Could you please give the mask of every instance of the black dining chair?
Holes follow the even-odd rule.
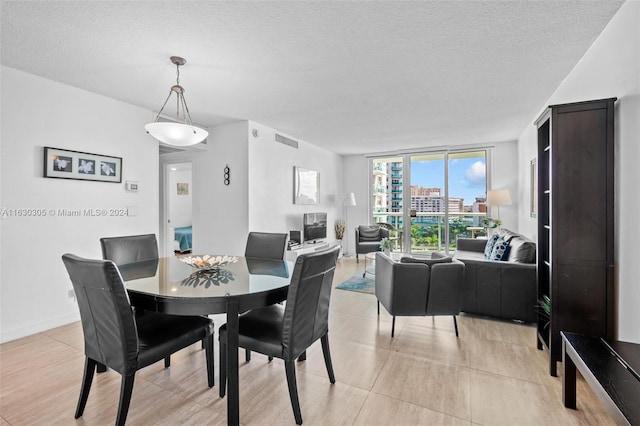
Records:
[[[102,251],[103,259],[112,260],[116,265],[120,265],[140,261],[158,259],[158,246],[155,234],[146,234],[142,235],[138,235],[114,237],[106,237],[100,239]]]
[[[285,306],[277,304],[249,311],[239,317],[239,347],[264,354],[270,357],[281,358],[284,362],[290,397],[296,423],[302,425],[302,419],[297,390],[295,367],[295,360],[301,355],[316,341],[320,339],[327,371],[331,383],[335,383],[335,379],[330,355],[328,335],[328,314],[333,277],[340,247],[327,250],[298,256],[296,262],[288,291],[287,300]],[[227,333],[225,324],[219,328],[220,352],[220,396],[224,397],[226,390],[226,381]]]
[[[136,262],[159,259],[157,240],[155,234],[144,234],[138,235],[112,237],[104,237],[100,239],[103,259],[112,261],[117,265],[122,265]],[[136,310],[136,317],[140,317],[144,315],[150,315],[148,311]],[[105,372],[107,368],[103,365],[98,365],[97,370],[100,373]],[[170,356],[165,357],[165,368],[170,367]],[[204,349],[204,340],[202,346]]]
[[[213,341],[214,323],[205,317],[157,314],[135,317],[120,273],[114,262],[107,260],[95,260],[85,259],[72,254],[64,254],[62,258],[74,288],[79,308],[85,343],[85,364],[84,375],[75,416],[76,419],[82,416],[88,397],[94,373],[98,364],[104,365],[118,372],[122,377],[119,404],[116,421],[116,425],[124,425],[127,415],[133,388],[135,372],[169,356],[173,353],[201,340],[205,341],[208,387],[214,387],[214,362]]]
[[[285,247],[286,247],[287,234],[258,232],[250,232],[247,239],[245,253],[245,257],[252,258],[256,258],[280,260],[284,258]]]

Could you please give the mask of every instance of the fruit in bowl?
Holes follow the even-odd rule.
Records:
[[[195,268],[203,270],[219,268],[232,263],[236,263],[238,260],[237,256],[226,256],[197,255],[195,256],[186,256],[178,257],[181,261]]]

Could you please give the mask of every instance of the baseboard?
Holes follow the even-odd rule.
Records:
[[[7,331],[4,327],[0,333],[0,343],[4,343],[25,337],[61,326],[75,322],[80,320],[79,312],[78,312],[57,317],[20,327],[15,328]]]

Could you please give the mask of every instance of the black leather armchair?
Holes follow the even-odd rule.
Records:
[[[279,260],[283,260],[286,245],[287,235],[288,234],[256,232],[250,232],[247,239],[245,253],[245,257],[252,258],[270,259]]]
[[[120,373],[122,377],[119,405],[116,421],[116,425],[124,425],[128,412],[136,371],[165,358],[175,352],[201,340],[205,342],[208,386],[213,388],[214,382],[213,335],[214,325],[208,318],[197,316],[179,316],[160,314],[150,314],[135,318],[123,281],[117,267],[112,261],[84,259],[71,254],[64,254],[62,258],[73,285],[79,307],[85,343],[85,369],[80,395],[75,415],[76,419],[82,416],[89,394],[94,373],[98,364],[102,364]]]
[[[378,226],[371,226],[361,225],[355,229],[356,259],[359,263],[359,254],[363,254],[380,251],[380,241],[384,238],[389,238],[389,230]]]
[[[376,254],[375,285],[375,294],[378,300],[378,315],[380,302],[393,317],[391,336],[394,336],[396,316],[429,316],[452,315],[456,334],[458,337],[458,330],[456,316],[460,311],[465,269],[465,265],[461,262],[446,256],[437,256],[433,259],[404,257],[398,263],[382,252]]]
[[[335,383],[335,379],[330,354],[328,336],[328,313],[333,277],[340,248],[336,246],[332,249],[298,256],[291,280],[285,305],[276,304],[263,308],[251,310],[239,318],[239,346],[251,351],[255,351],[268,356],[283,359],[285,364],[285,369],[294,416],[297,424],[303,424],[298,397],[295,372],[295,360],[303,355],[309,346],[320,338],[330,383]],[[220,396],[224,397],[226,388],[226,373],[227,333],[225,324],[219,328],[220,350]]]

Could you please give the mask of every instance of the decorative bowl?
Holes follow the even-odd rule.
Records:
[[[179,260],[190,266],[191,266],[200,270],[206,270],[217,269],[229,264],[238,262],[237,256],[226,256],[196,255],[194,256],[183,256],[179,257]]]

